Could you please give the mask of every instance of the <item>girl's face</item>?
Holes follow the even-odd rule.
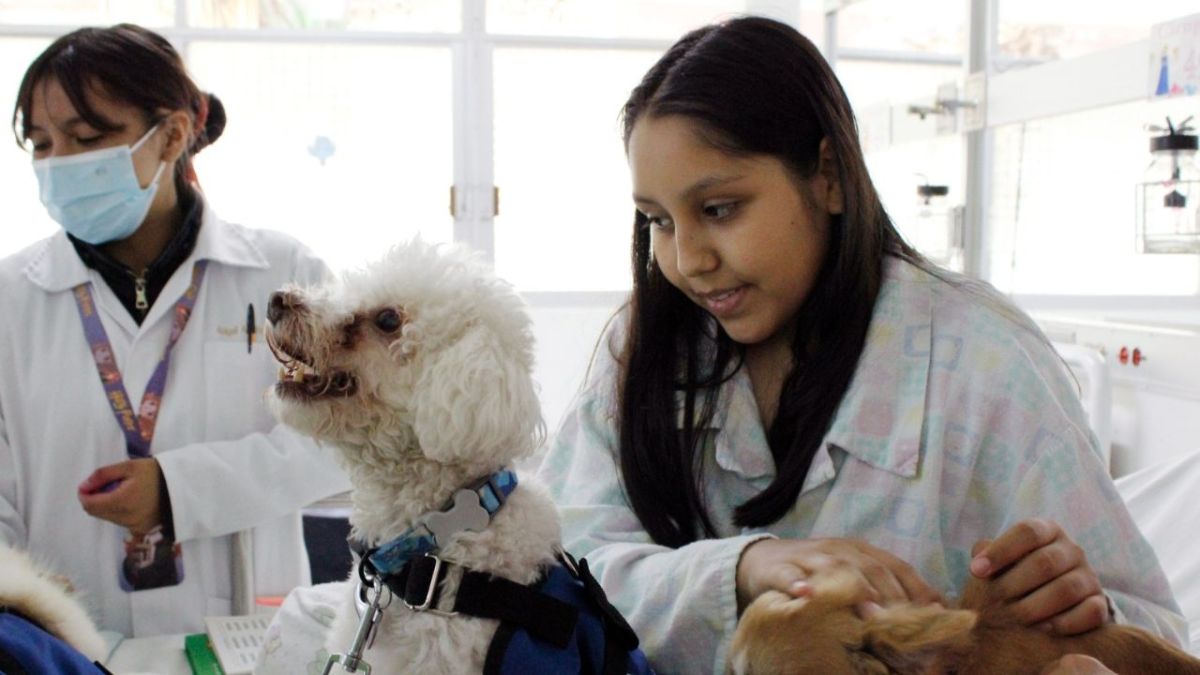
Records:
[[[101,149],[136,143],[150,128],[139,108],[106,97],[93,90],[88,92],[88,103],[95,112],[119,128],[114,131],[102,131],[93,127],[82,118],[57,80],[52,78],[39,83],[34,87],[29,113],[30,121],[28,143],[34,158],[63,157]],[[167,146],[167,124],[163,124],[133,155],[135,170],[141,186],[146,187],[154,175],[161,160],[173,161],[171,150]]]
[[[733,156],[701,140],[700,127],[687,117],[674,115],[661,117],[644,116],[634,124],[627,147],[636,207],[648,217],[653,256],[665,279],[714,316],[733,340],[751,347],[790,340],[796,314],[812,287],[827,250],[831,213],[841,212],[840,190],[826,160],[812,178],[801,179],[772,156]]]

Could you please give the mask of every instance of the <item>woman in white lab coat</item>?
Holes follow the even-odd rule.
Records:
[[[280,594],[309,580],[298,509],[349,487],[329,452],[275,424],[262,401],[275,369],[268,349],[257,340],[268,294],[288,282],[315,283],[329,274],[320,260],[285,235],[236,226],[219,219],[199,191],[189,158],[220,135],[225,117],[220,101],[197,90],[173,47],[159,35],[134,25],[84,29],[59,38],[30,65],[20,88],[13,119],[15,133],[32,153],[42,201],[64,230],[0,262],[0,437],[0,544],[26,549],[78,588],[102,628],[133,636],[202,630],[202,616],[229,614],[246,602],[238,593]],[[245,576],[252,559],[253,587]]]

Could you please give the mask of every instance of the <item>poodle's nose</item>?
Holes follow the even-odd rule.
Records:
[[[272,323],[276,323],[288,312],[302,305],[302,301],[292,293],[283,291],[278,291],[271,294],[269,301],[267,313],[267,319]]]

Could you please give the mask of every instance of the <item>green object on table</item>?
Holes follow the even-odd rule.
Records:
[[[205,633],[187,635],[184,640],[185,650],[188,662],[194,675],[225,675],[221,667]]]

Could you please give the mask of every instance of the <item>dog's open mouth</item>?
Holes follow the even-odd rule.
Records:
[[[353,374],[340,370],[321,372],[315,368],[312,358],[302,350],[284,341],[273,331],[267,331],[267,343],[276,359],[281,365],[275,391],[282,397],[289,397],[303,399],[311,399],[353,396],[357,391],[358,383]]]

